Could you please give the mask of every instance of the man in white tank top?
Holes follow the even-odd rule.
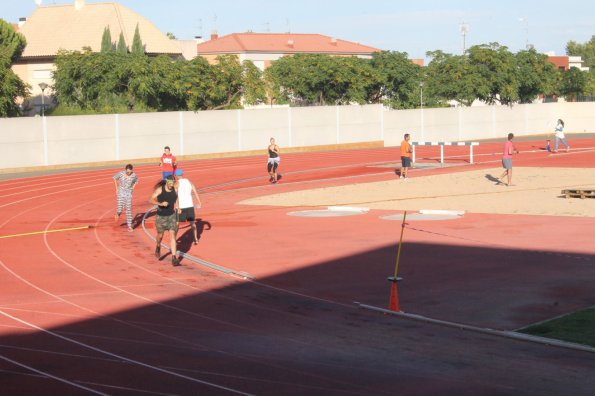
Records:
[[[196,189],[189,179],[183,177],[183,169],[176,169],[175,174],[177,178],[178,206],[179,222],[185,221],[190,222],[192,228],[194,241],[195,246],[198,242],[197,229],[195,220],[196,220],[192,193],[196,198],[196,207],[201,208],[201,202]]]

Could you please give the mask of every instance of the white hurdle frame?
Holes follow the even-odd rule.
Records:
[[[412,162],[415,163],[415,146],[440,146],[440,163],[443,164],[444,162],[444,146],[470,146],[470,163],[472,164],[474,163],[473,158],[473,146],[479,146],[479,142],[411,142],[412,148]]]

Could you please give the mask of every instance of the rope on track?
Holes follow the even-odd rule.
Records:
[[[193,256],[187,253],[178,250],[176,253],[186,259],[195,263],[229,275],[237,276],[243,279],[253,279],[255,278],[251,275],[243,271],[239,271],[221,266]],[[156,238],[151,235],[146,228],[145,221],[149,214],[153,213],[157,206],[153,206],[150,210],[146,211],[141,222],[143,230],[148,237],[154,242],[156,242]],[[161,243],[161,246],[171,251],[171,249],[163,243]]]

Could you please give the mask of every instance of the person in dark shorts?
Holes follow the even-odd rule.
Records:
[[[193,239],[195,246],[198,242],[198,240],[195,211],[195,206],[192,195],[194,194],[197,203],[196,207],[200,209],[201,205],[200,198],[194,185],[191,181],[183,176],[184,174],[183,169],[176,169],[175,175],[178,178],[177,182],[178,200],[178,210],[179,216],[178,221],[182,222],[186,221],[190,223],[193,233]]]
[[[410,134],[404,134],[404,139],[401,144],[400,148],[401,158],[401,164],[400,179],[406,180],[407,178],[408,169],[411,167],[411,161],[412,147],[409,142],[410,138]]]
[[[268,147],[268,153],[267,170],[270,176],[269,182],[273,183],[277,183],[278,179],[278,175],[277,171],[280,160],[280,150],[278,146],[275,142],[275,139],[271,137],[270,139],[270,143]]]
[[[505,184],[508,186],[512,186],[512,155],[519,152],[514,145],[512,141],[514,137],[514,133],[508,133],[507,140],[504,146],[502,160],[502,164],[504,171],[498,180],[497,184]],[[503,183],[503,179],[506,175],[507,179],[507,183]]]
[[[169,231],[170,244],[173,266],[179,266],[180,264],[177,254],[177,247],[176,242],[178,227],[178,218],[177,207],[178,195],[175,186],[175,180],[172,174],[164,180],[159,181],[155,186],[154,191],[149,200],[150,203],[157,206],[157,211],[155,223],[157,232],[156,241],[155,256],[160,259],[161,257],[161,243],[165,231]]]

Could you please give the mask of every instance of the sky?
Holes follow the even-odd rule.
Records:
[[[512,53],[524,49],[527,43],[534,46],[539,53],[553,52],[557,55],[564,55],[567,42],[572,40],[581,43],[587,42],[595,32],[595,0],[540,1],[526,0],[470,1],[450,0],[258,0],[120,0],[116,2],[140,14],[153,23],[164,33],[171,32],[179,39],[191,39],[199,35],[207,40],[214,29],[221,36],[238,32],[316,33],[360,43],[383,50],[406,52],[410,58],[426,58],[426,51],[441,50],[446,53],[461,54],[464,47],[495,42],[508,47]],[[0,18],[8,22],[17,22],[19,17],[28,17],[37,6],[35,0],[0,0]],[[73,3],[74,0],[42,0],[42,6]],[[465,36],[460,33],[463,22],[468,27]],[[87,4],[99,1],[87,0]]]

